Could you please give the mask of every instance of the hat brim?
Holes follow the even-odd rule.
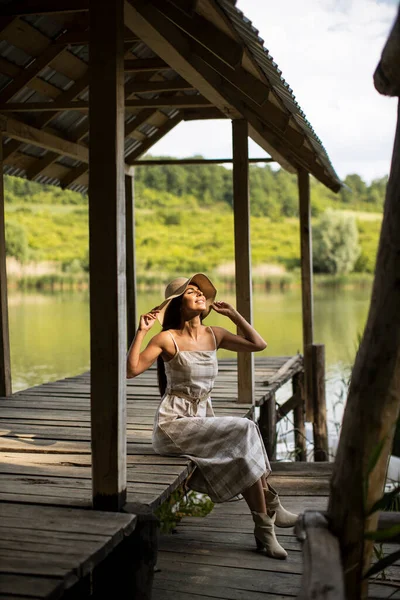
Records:
[[[157,318],[162,325],[163,323],[165,313],[172,299],[182,296],[191,283],[197,285],[206,298],[206,309],[201,314],[203,319],[208,315],[211,310],[211,306],[215,299],[217,291],[209,278],[204,273],[197,273],[191,277],[172,295],[167,298],[157,307],[158,309]]]

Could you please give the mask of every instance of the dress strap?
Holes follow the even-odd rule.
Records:
[[[217,350],[217,342],[216,337],[212,328],[213,327],[209,327],[210,330],[213,336],[215,345],[215,350]]]
[[[176,347],[176,351],[177,353],[179,352],[179,348],[175,339],[173,335],[170,330],[167,330],[171,337],[174,343],[175,349]]]

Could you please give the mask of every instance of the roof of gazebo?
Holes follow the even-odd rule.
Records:
[[[125,0],[125,160],[127,170],[161,138],[183,120],[214,118],[244,118],[249,122],[249,135],[287,170],[294,171],[301,166],[332,190],[338,191],[341,183],[321,142],[299,106],[292,91],[251,23],[230,0]],[[89,136],[88,105],[88,1],[83,0],[10,0],[0,4],[0,126],[3,132],[4,148],[3,153],[5,173],[85,192],[88,185]]]

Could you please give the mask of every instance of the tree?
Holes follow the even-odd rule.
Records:
[[[28,244],[25,230],[22,226],[12,222],[5,222],[6,255],[14,257],[22,263],[27,259],[28,251]]]
[[[345,214],[331,209],[328,209],[321,217],[313,232],[313,258],[314,270],[318,272],[334,274],[344,274],[352,271],[360,252],[360,247],[358,241],[358,232],[356,223],[354,217]]]

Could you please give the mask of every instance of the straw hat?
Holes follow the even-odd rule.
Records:
[[[174,279],[168,284],[165,290],[165,300],[157,307],[159,310],[157,317],[161,324],[163,323],[164,315],[167,308],[171,300],[182,295],[191,283],[197,285],[206,298],[206,308],[202,313],[202,318],[205,318],[209,313],[211,309],[211,305],[214,301],[217,291],[216,289],[207,276],[201,273],[198,273],[189,278],[179,277]]]

